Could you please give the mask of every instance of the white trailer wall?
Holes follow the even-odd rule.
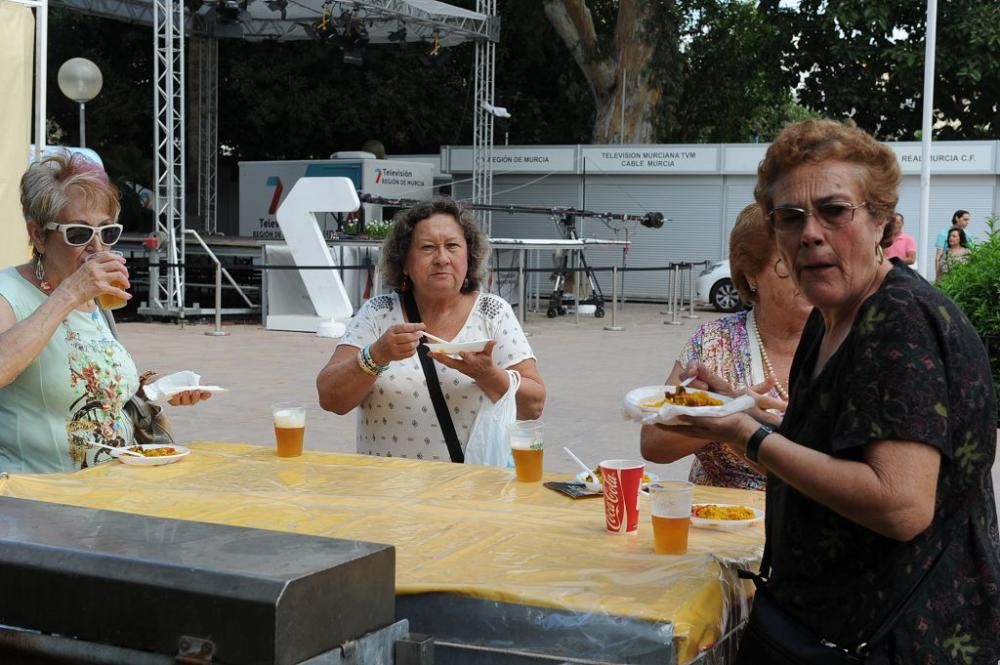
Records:
[[[739,211],[753,199],[757,163],[763,158],[768,144],[725,144],[721,145],[587,146],[494,146],[494,204],[547,208],[572,207],[599,212],[638,214],[661,211],[666,221],[661,229],[648,229],[635,223],[613,224],[614,230],[592,217],[576,221],[580,237],[626,239],[634,241],[627,255],[627,267],[663,266],[673,262],[727,259],[729,233]],[[933,144],[929,233],[932,244],[939,231],[947,227],[955,209],[969,210],[973,219],[968,231],[977,238],[985,237],[987,216],[1000,211],[1000,141],[975,141],[971,142],[940,142]],[[898,209],[907,219],[906,231],[919,240],[919,201],[920,143],[888,143],[898,156],[904,174]],[[560,230],[544,215],[492,213],[493,237],[534,238],[558,238]],[[456,179],[455,197],[471,199],[471,186],[465,181],[471,168],[471,147],[451,146],[442,148],[442,168]],[[665,299],[666,275],[662,272],[631,272],[624,279],[624,294],[633,299]],[[587,251],[588,260],[595,268],[621,264],[620,250],[596,247]],[[610,272],[597,274],[605,294],[610,294]]]

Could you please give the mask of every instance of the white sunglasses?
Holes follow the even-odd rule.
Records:
[[[84,246],[91,242],[95,234],[99,233],[102,244],[106,246],[113,246],[120,240],[123,230],[123,224],[112,224],[96,227],[84,224],[63,224],[51,222],[44,225],[43,229],[47,231],[52,230],[61,231],[64,241],[71,246]]]

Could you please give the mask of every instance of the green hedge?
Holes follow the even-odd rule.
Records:
[[[988,233],[985,241],[973,244],[968,260],[956,265],[937,282],[937,286],[957,304],[970,320],[983,341],[989,354],[994,381],[1000,394],[1000,227],[1000,218],[993,214],[987,219]]]

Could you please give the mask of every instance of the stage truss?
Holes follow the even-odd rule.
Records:
[[[274,41],[314,39],[310,26],[323,17],[335,22],[349,16],[364,20],[371,45],[398,41],[423,42],[444,48],[473,40],[476,46],[474,125],[474,201],[487,204],[492,202],[492,168],[495,44],[499,39],[500,24],[496,14],[496,0],[477,0],[477,11],[465,10],[437,0],[298,0],[294,3],[257,0],[215,0],[211,2],[172,0],[50,0],[49,6],[64,7],[92,15],[153,26],[154,32],[154,74],[156,85],[154,100],[155,187],[154,192],[155,227],[169,266],[150,286],[148,306],[140,312],[146,316],[177,317],[185,316],[185,239],[187,230],[185,190],[187,150],[186,123],[186,98],[190,91],[196,95],[198,189],[197,212],[202,224],[201,232],[211,236],[217,233],[216,185],[218,144],[217,77],[218,38]],[[195,37],[197,88],[188,91],[185,74],[186,36]],[[489,212],[480,221],[488,232],[490,228]],[[238,17],[225,18],[224,11],[238,10]],[[213,314],[215,310],[200,308],[195,314]]]

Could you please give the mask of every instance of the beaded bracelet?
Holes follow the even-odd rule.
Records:
[[[365,373],[373,377],[379,377],[389,366],[389,364],[380,365],[375,362],[371,355],[370,346],[367,346],[360,350],[357,357],[359,366]]]

